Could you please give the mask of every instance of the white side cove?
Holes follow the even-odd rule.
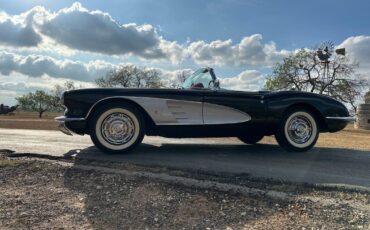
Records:
[[[165,99],[160,98],[138,97],[127,97],[127,98],[137,103],[148,113],[155,123],[157,125],[196,125],[203,124],[202,111],[202,102],[196,102],[179,100]]]
[[[230,107],[207,103],[191,101],[160,98],[123,96],[114,98],[124,98],[135,102],[141,106],[149,115],[152,118],[156,125],[193,125],[216,124],[229,124],[245,122],[251,120],[250,115],[239,110]],[[106,98],[105,100],[111,98]],[[90,111],[87,116],[89,115]]]
[[[207,103],[203,103],[203,118],[204,124],[225,124],[240,123],[244,122],[249,121],[251,120],[251,116],[239,110],[230,107],[218,105],[216,104]]]

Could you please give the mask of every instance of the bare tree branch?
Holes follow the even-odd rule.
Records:
[[[355,71],[358,66],[358,63],[352,61],[347,57],[336,55],[328,62],[319,61],[317,53],[313,50],[302,49],[286,58],[280,63],[278,63],[274,66],[272,75],[266,80],[265,88],[269,90],[286,90],[294,87],[298,90],[303,91],[307,91],[320,94],[326,94],[352,106],[355,111],[356,109],[356,104],[362,96],[361,93],[369,84],[355,75]]]

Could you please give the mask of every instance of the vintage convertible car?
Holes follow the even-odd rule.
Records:
[[[106,152],[127,152],[142,142],[144,135],[155,135],[174,138],[197,137],[238,137],[243,143],[254,144],[260,141],[264,136],[275,135],[277,142],[288,151],[305,151],[311,149],[317,141],[320,132],[335,132],[343,129],[349,121],[355,120],[349,114],[347,108],[341,103],[329,97],[311,93],[294,91],[270,92],[266,91],[254,92],[247,92],[226,90],[219,87],[219,81],[216,77],[212,68],[203,68],[196,71],[186,79],[181,88],[177,89],[143,89],[109,88],[83,89],[64,92],[63,99],[66,110],[64,116],[55,118],[60,124],[60,131],[72,136],[71,132],[78,134],[89,134],[94,144],[100,149]]]

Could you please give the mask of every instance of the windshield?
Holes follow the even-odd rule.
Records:
[[[182,85],[182,88],[186,89],[195,88],[210,88],[212,81],[213,83],[213,78],[210,72],[210,69],[208,68],[201,68],[193,73],[193,74],[186,79]]]

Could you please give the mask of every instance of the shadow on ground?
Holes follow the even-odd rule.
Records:
[[[245,196],[214,191],[207,191],[180,186],[142,178],[130,178],[114,174],[101,176],[95,171],[83,172],[72,167],[64,174],[65,184],[69,189],[86,195],[85,204],[86,216],[94,228],[98,229],[109,228],[115,229],[122,228],[130,228],[143,229],[148,227],[161,229],[194,228],[212,228],[225,229],[230,226],[237,228],[245,226],[260,228],[269,228],[273,225],[277,228],[284,228],[288,224],[294,228],[298,228],[302,226],[330,226],[337,228],[336,224],[347,224],[349,219],[340,215],[326,218],[321,212],[321,208],[317,208],[315,203],[298,203],[290,201],[274,200],[263,197]],[[370,187],[366,176],[362,178],[363,173],[367,171],[370,159],[370,152],[342,149],[316,148],[310,152],[302,153],[289,153],[282,151],[277,145],[262,145],[250,146],[246,145],[202,144],[164,144],[160,146],[142,144],[132,153],[117,155],[107,155],[93,147],[67,152],[66,156],[74,156],[78,159],[131,163],[139,165],[168,167],[177,169],[196,170],[242,174],[247,173],[254,176],[300,182],[319,181],[323,183],[352,184]],[[307,210],[316,210],[315,215],[310,216]]]
[[[80,150],[72,150],[65,154],[68,156],[74,156],[78,159],[88,159],[102,161],[129,163],[146,166],[156,166],[180,169],[209,171],[221,173],[249,174],[255,177],[269,178],[286,181],[321,184],[343,184],[359,186],[370,187],[370,151],[366,151],[335,148],[321,148],[317,147],[310,151],[302,153],[292,153],[283,151],[279,146],[264,144],[255,145],[207,144],[171,144],[158,146],[142,144],[132,152],[124,154],[105,154],[94,147],[90,147]]]

